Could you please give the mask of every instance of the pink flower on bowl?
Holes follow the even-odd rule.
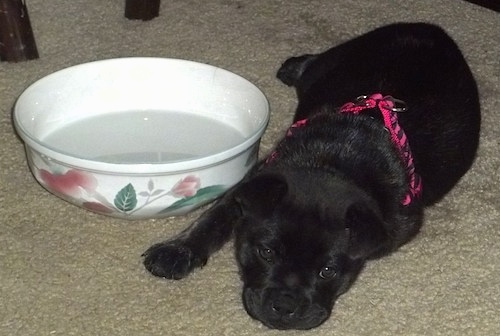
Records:
[[[190,197],[195,195],[200,187],[200,179],[197,177],[192,175],[188,175],[175,184],[170,191],[173,196],[178,197]]]
[[[39,172],[40,177],[47,187],[49,189],[55,192],[66,195],[75,197],[79,197],[82,189],[90,193],[94,191],[97,186],[97,181],[93,176],[73,169],[68,170],[63,174],[54,174],[46,170],[42,169]]]

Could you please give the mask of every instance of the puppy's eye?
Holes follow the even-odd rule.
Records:
[[[270,263],[274,262],[275,256],[275,254],[273,250],[269,248],[265,247],[261,247],[258,249],[258,253],[261,258],[267,262]]]
[[[322,268],[319,273],[319,276],[324,279],[331,279],[335,277],[337,273],[335,268],[330,266],[326,266]]]

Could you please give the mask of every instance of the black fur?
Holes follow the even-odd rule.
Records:
[[[268,163],[262,162],[239,184],[216,203],[186,230],[170,240],[154,245],[145,252],[144,264],[151,273],[158,276],[177,279],[185,277],[195,268],[204,265],[210,256],[234,235],[236,255],[244,285],[243,302],[249,314],[271,328],[286,329],[308,329],[318,326],[328,318],[336,298],[351,286],[367,260],[385,255],[407,242],[418,232],[422,224],[423,208],[441,199],[471,167],[479,141],[480,115],[477,88],[473,77],[458,47],[443,30],[430,24],[411,24],[396,24],[380,28],[317,55],[307,55],[288,59],[278,71],[278,76],[285,84],[296,87],[299,102],[294,120],[308,118],[307,125],[293,132],[293,136],[284,137],[276,146],[276,157]],[[416,170],[423,180],[423,196],[407,206],[400,204],[408,183],[404,167],[381,122],[367,115],[338,114],[338,107],[358,96],[378,92],[406,101],[409,111],[399,114],[400,124],[407,134],[414,157]]]

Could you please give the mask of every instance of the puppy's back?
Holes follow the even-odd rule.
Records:
[[[287,84],[296,87],[299,101],[295,119],[300,120],[326,108],[335,111],[338,107],[360,95],[368,95],[377,92],[403,100],[408,106],[408,111],[399,115],[400,123],[408,136],[415,160],[415,165],[424,182],[424,203],[431,204],[438,200],[451,189],[472,164],[478,146],[480,122],[479,100],[475,80],[458,46],[444,30],[437,26],[425,23],[398,23],[379,28],[330,49],[318,55],[307,55],[290,59],[284,63],[277,76]]]

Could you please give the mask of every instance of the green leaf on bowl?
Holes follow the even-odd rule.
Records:
[[[114,200],[114,204],[116,208],[124,212],[127,212],[132,210],[136,207],[137,203],[136,192],[133,186],[129,183],[117,193]]]
[[[195,195],[181,199],[175,202],[165,209],[158,213],[161,214],[180,209],[187,206],[191,206],[207,202],[215,198],[224,192],[227,189],[222,185],[215,185],[199,189]]]

